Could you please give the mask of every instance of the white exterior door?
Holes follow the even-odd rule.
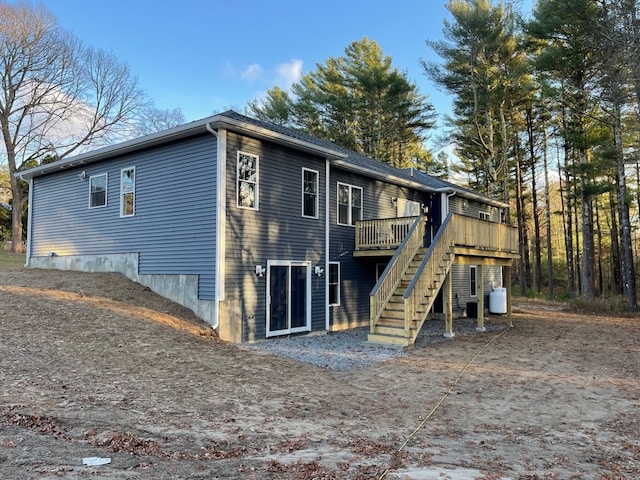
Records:
[[[311,268],[309,262],[279,261],[267,261],[267,324],[266,337],[305,331],[310,331],[311,327]]]

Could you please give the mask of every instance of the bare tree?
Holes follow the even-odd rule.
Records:
[[[147,135],[181,125],[185,123],[185,118],[181,109],[177,108],[172,110],[166,109],[160,109],[151,104],[142,108],[136,122],[136,133],[140,135]]]
[[[12,210],[12,251],[23,250],[21,217],[27,200],[26,187],[14,174],[22,169],[38,165],[45,157],[59,159],[90,145],[95,146],[117,135],[125,135],[126,122],[143,103],[143,95],[139,89],[137,80],[130,72],[127,66],[117,61],[112,54],[86,47],[75,37],[58,26],[55,17],[43,7],[29,4],[0,2],[0,80],[2,87],[0,98],[0,126],[4,148],[11,176]]]

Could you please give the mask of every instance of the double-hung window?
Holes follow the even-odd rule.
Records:
[[[98,175],[91,176],[89,180],[90,192],[89,204],[89,208],[93,208],[102,207],[107,205],[107,174],[106,173]]]
[[[337,183],[337,205],[338,209],[337,216],[337,223],[340,225],[355,225],[355,222],[362,219],[362,206],[363,188],[341,183]]]
[[[246,208],[258,210],[258,174],[259,156],[250,154],[244,152],[238,151],[237,156],[237,207]]]
[[[319,174],[317,171],[304,168],[302,170],[302,217],[318,218],[318,213],[319,197],[318,193],[319,179]]]
[[[482,220],[486,221],[490,221],[491,219],[490,213],[482,211],[479,211],[479,219]]]
[[[129,167],[121,170],[121,184],[120,215],[122,217],[133,216],[135,213],[135,190],[136,186],[135,177],[135,167]]]
[[[340,305],[340,262],[329,262],[328,267],[328,284],[329,288],[328,297],[328,301],[329,305]]]

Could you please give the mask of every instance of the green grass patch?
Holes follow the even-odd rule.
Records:
[[[639,313],[630,311],[625,297],[621,296],[612,296],[606,298],[588,299],[584,297],[579,297],[572,299],[567,302],[569,309],[577,313],[602,315],[623,316],[637,316]]]
[[[6,251],[0,250],[0,265],[24,265],[26,257],[24,253],[14,253]]]

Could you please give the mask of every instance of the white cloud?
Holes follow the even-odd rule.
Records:
[[[288,63],[278,64],[276,67],[276,76],[275,83],[285,90],[288,90],[292,84],[300,80],[302,76],[303,60],[294,59]]]
[[[240,73],[240,77],[244,80],[250,82],[254,82],[260,78],[262,74],[263,69],[259,64],[253,63],[247,67]]]

